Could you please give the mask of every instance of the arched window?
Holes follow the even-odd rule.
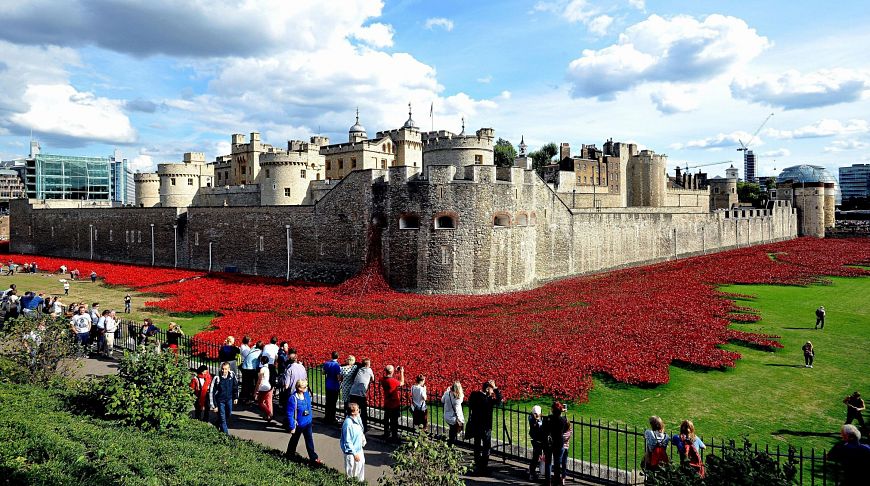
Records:
[[[517,214],[516,221],[516,225],[519,226],[527,226],[528,224],[528,217],[525,212],[523,214],[522,212]]]
[[[506,213],[496,213],[493,218],[493,227],[510,227],[510,215]]]
[[[412,214],[405,214],[399,217],[399,229],[420,229],[420,219],[418,215]]]
[[[435,229],[456,229],[456,220],[453,216],[449,215],[441,215],[436,217],[434,221],[434,225]]]
[[[531,212],[529,216],[529,226],[537,224],[536,223],[536,214],[535,212]]]

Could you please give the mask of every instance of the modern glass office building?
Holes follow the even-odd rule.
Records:
[[[134,203],[135,191],[132,174],[127,168],[127,160],[120,157],[118,152],[112,157],[91,157],[44,154],[40,153],[39,146],[31,146],[31,156],[26,160],[25,183],[27,197],[33,199],[99,200],[114,201],[123,204],[130,204]]]
[[[839,168],[840,185],[843,199],[854,198],[865,198],[870,197],[870,164],[853,164],[852,166]]]

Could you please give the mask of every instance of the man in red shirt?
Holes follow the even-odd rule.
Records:
[[[384,411],[385,427],[383,436],[385,440],[399,440],[398,431],[398,421],[400,414],[401,403],[399,389],[405,384],[404,373],[404,369],[400,366],[394,370],[393,365],[386,365],[384,376],[380,382],[384,392],[384,401],[383,399]],[[394,376],[396,370],[400,376],[397,380]]]

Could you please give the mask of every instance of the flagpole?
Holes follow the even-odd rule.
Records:
[[[434,103],[433,101],[430,105],[430,115],[431,127],[431,131],[435,132],[434,131]]]

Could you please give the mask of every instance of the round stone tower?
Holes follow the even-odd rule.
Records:
[[[160,205],[164,207],[187,207],[191,205],[200,187],[211,184],[213,173],[208,173],[214,169],[205,164],[205,154],[200,152],[185,153],[183,163],[174,163],[158,164],[157,174],[160,179]]]
[[[665,156],[657,154],[649,150],[643,150],[628,160],[627,170],[628,206],[651,207],[663,207],[665,202],[666,182],[666,166],[667,160]]]
[[[813,236],[821,238],[825,236],[825,192],[824,183],[818,182],[794,183],[793,196],[795,205],[799,212],[800,234],[807,236]]]
[[[824,224],[825,228],[833,228],[835,225],[835,215],[836,193],[836,185],[831,182],[824,182]]]
[[[265,206],[274,205],[298,205],[303,203],[307,195],[310,182],[317,177],[317,169],[310,164],[307,151],[291,151],[287,153],[264,153],[260,159],[261,174],[260,193],[260,204]]]
[[[157,173],[134,173],[135,193],[135,205],[138,207],[154,207],[160,205],[160,181]]]

